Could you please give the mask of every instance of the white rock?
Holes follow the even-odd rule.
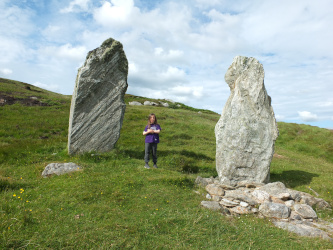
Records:
[[[240,202],[239,206],[240,205],[242,207],[248,207],[250,205],[248,203],[244,202]]]
[[[224,191],[222,188],[214,184],[210,184],[205,187],[205,188],[207,192],[211,195],[223,196],[225,192]]]
[[[312,208],[311,206],[304,204],[295,204],[294,207],[295,212],[301,216],[302,218],[307,219],[314,219],[318,218],[316,213]]]
[[[212,197],[208,192],[206,195],[206,199],[212,199]]]
[[[265,191],[259,190],[255,190],[252,192],[252,196],[255,197],[255,198],[258,202],[259,203],[269,202],[270,200],[270,195]]]
[[[132,101],[134,102],[129,102],[129,105],[136,106],[142,106],[142,104],[141,103],[137,101]]]
[[[281,193],[276,196],[276,197],[284,201],[286,201],[291,198],[291,194],[289,193]]]
[[[235,202],[224,198],[220,201],[220,204],[226,207],[234,207],[239,205],[239,202]]]
[[[289,207],[293,207],[295,203],[295,201],[293,200],[287,200],[289,201],[285,201],[285,205]]]
[[[261,204],[259,208],[259,212],[266,217],[281,218],[288,218],[290,214],[290,208],[282,204],[278,203],[268,202],[264,202],[266,203]]]
[[[224,108],[220,119],[216,125],[215,129],[216,141],[216,167],[221,184],[233,185],[240,181],[246,180],[252,182],[267,183],[269,180],[270,164],[274,153],[274,144],[278,135],[278,131],[273,109],[271,105],[271,99],[267,94],[264,84],[264,70],[262,65],[254,58],[250,58],[237,56],[227,71],[225,76],[225,80],[229,86],[231,91],[229,98]]]
[[[42,176],[45,178],[54,174],[57,175],[62,175],[68,173],[75,172],[81,170],[82,170],[82,168],[74,163],[70,162],[68,163],[51,163],[47,165],[42,173]]]

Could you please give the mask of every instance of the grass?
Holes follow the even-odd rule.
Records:
[[[216,249],[324,249],[333,248],[332,243],[319,239],[303,238],[275,227],[269,221],[251,216],[225,217],[218,213],[200,208],[200,203],[204,198],[204,191],[194,186],[194,180],[199,175],[203,177],[216,176],[215,163],[215,144],[214,127],[219,118],[218,114],[184,107],[173,108],[138,106],[127,106],[120,138],[113,151],[102,154],[92,152],[77,156],[68,156],[66,149],[70,98],[38,89],[39,98],[53,105],[27,107],[20,104],[0,106],[0,249],[85,249],[133,248],[138,249],[197,249],[201,248]],[[310,187],[333,206],[333,179],[332,145],[333,135],[331,131],[303,125],[279,123],[280,135],[276,143],[276,157],[272,160],[271,181],[281,181],[291,188],[311,193]],[[161,141],[158,147],[158,169],[147,170],[143,168],[144,140],[142,134],[148,114],[155,113],[162,128]],[[74,162],[83,167],[83,171],[65,175],[42,178],[41,173],[47,164],[52,162]],[[12,86],[11,93],[21,92],[20,83],[8,80],[0,80],[0,93],[9,92],[7,84],[16,84],[19,91]],[[320,217],[332,222],[332,211],[317,211]],[[126,94],[126,103],[135,100],[154,100]],[[200,195],[193,191],[200,191]]]

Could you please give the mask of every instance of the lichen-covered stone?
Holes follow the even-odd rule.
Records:
[[[82,168],[74,163],[70,162],[68,163],[51,163],[47,165],[42,173],[42,176],[45,178],[52,175],[62,175],[68,173],[75,172],[81,170],[82,170]]]
[[[266,217],[268,217],[284,219],[289,217],[291,211],[290,208],[283,204],[270,202],[266,202],[262,204],[261,204],[259,208],[259,212]]]
[[[262,65],[254,58],[237,56],[227,71],[225,76],[225,80],[229,86],[231,91],[230,95],[224,108],[220,119],[216,125],[215,129],[216,141],[216,167],[221,184],[234,185],[238,182],[246,180],[250,182],[267,183],[269,180],[270,164],[274,153],[274,144],[278,134],[277,125],[271,103],[271,99],[267,94],[264,84],[264,70]]]
[[[128,62],[121,43],[111,38],[103,42],[100,47],[88,53],[85,63],[78,71],[76,82],[71,104],[68,139],[68,150],[69,154],[75,154],[93,151],[100,152],[105,152],[112,149],[119,138],[126,105],[124,101],[124,96],[128,86],[127,82],[128,66]]]

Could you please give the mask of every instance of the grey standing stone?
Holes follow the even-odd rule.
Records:
[[[229,185],[235,185],[239,182],[244,180],[261,183],[267,183],[269,180],[270,164],[274,153],[274,143],[278,136],[278,130],[270,98],[267,93],[264,84],[264,70],[262,65],[254,58],[237,56],[227,71],[225,76],[225,80],[229,86],[231,91],[230,95],[224,108],[220,119],[216,125],[215,129],[216,141],[216,167],[221,183]]]
[[[60,175],[77,171],[81,170],[82,168],[74,163],[70,162],[71,163],[51,163],[47,165],[42,173],[42,176],[45,178],[52,175],[57,174],[55,175]]]
[[[73,93],[70,114],[68,142],[68,150],[69,154],[75,154],[93,151],[104,152],[111,150],[119,138],[125,110],[126,106],[124,100],[124,96],[128,86],[127,82],[128,66],[128,62],[121,43],[111,38],[103,42],[100,47],[88,53],[85,63],[78,71],[75,88]]]

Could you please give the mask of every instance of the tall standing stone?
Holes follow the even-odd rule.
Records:
[[[121,43],[111,38],[103,42],[101,46],[88,53],[85,63],[78,71],[76,82],[71,104],[69,125],[68,138],[68,150],[69,154],[75,154],[93,151],[104,152],[111,150],[119,138],[125,110],[126,106],[124,100],[124,96],[127,89],[128,62]]]
[[[225,80],[230,88],[231,92],[220,118],[215,128],[216,142],[216,168],[221,183],[233,185],[240,181],[246,181],[264,183],[269,182],[270,172],[270,165],[274,152],[274,143],[278,136],[278,132],[277,125],[271,103],[271,99],[267,94],[264,84],[264,70],[262,65],[254,58],[237,56],[227,71],[225,76]]]

